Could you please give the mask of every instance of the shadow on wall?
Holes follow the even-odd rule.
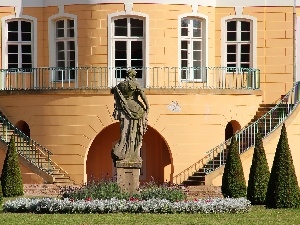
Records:
[[[241,125],[236,120],[232,120],[226,125],[225,132],[225,140],[227,140],[232,137],[235,133],[241,129]]]
[[[153,180],[158,183],[162,183],[165,181],[170,181],[170,178],[173,177],[173,167],[171,154],[169,148],[167,144],[160,134],[154,129],[148,126],[148,130],[144,136],[143,142],[145,146],[145,153],[142,157],[145,168],[143,170],[143,174],[140,178],[140,183],[147,182]],[[87,157],[86,164],[87,182],[113,178],[115,171],[111,157],[111,151],[112,147],[119,138],[120,134],[119,122],[110,125],[102,130],[95,138],[92,143],[89,149]]]
[[[15,126],[16,127],[29,137],[30,137],[30,130],[29,126],[25,121],[21,120],[17,122]]]

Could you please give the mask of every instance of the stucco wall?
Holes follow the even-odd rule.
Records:
[[[31,138],[44,146],[54,153],[53,160],[69,173],[76,182],[84,182],[85,163],[90,146],[97,135],[106,127],[116,122],[112,117],[113,107],[113,96],[108,91],[95,90],[77,91],[68,90],[64,91],[37,91],[30,94],[22,91],[17,94],[0,94],[0,107],[4,114],[15,124],[22,119],[29,125]],[[150,106],[149,125],[161,135],[170,149],[174,175],[178,173],[199,159],[205,156],[206,152],[225,140],[225,128],[228,122],[235,119],[243,127],[251,120],[261,102],[261,91],[223,91],[209,94],[204,90],[188,90],[179,94],[174,94],[173,91],[145,90]],[[173,112],[169,110],[168,105],[176,101],[181,108],[181,112]]]

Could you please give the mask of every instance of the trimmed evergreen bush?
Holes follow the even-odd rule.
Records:
[[[2,204],[3,199],[2,186],[0,181],[0,183],[0,204]],[[1,177],[0,179],[1,180]]]
[[[18,156],[15,145],[14,136],[12,135],[7,151],[2,170],[1,181],[3,196],[6,197],[12,197],[19,196],[23,195],[23,185],[22,181],[21,172],[18,160]]]
[[[221,188],[223,196],[226,197],[235,198],[246,197],[246,183],[243,170],[242,164],[240,158],[238,149],[238,145],[235,137],[232,137],[231,143],[229,147],[226,163],[224,170],[224,173],[222,179],[222,186]]]
[[[264,205],[265,203],[266,193],[267,191],[270,174],[268,165],[264,148],[262,138],[260,133],[256,133],[256,139],[253,157],[252,160],[252,165],[251,165],[249,177],[247,191],[247,199],[250,200],[252,205]]]
[[[287,134],[285,124],[283,124],[280,137],[277,146],[271,171],[266,197],[266,208],[295,208],[299,207],[300,201],[300,195],[299,188],[291,154],[288,142]]]

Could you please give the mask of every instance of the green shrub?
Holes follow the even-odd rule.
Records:
[[[22,181],[21,172],[18,160],[18,156],[15,145],[14,136],[12,135],[7,151],[2,170],[1,181],[3,196],[6,197],[12,197],[19,196],[23,195],[23,185]]]
[[[238,145],[235,137],[232,137],[231,143],[229,147],[228,153],[224,170],[224,173],[222,179],[222,186],[221,188],[223,196],[233,198],[246,197],[246,183],[243,170],[242,165],[240,158],[238,149]]]
[[[120,199],[135,199],[146,200],[154,198],[161,199],[166,199],[172,202],[184,200],[186,196],[182,189],[178,186],[174,185],[158,185],[153,182],[148,183],[140,187],[140,192],[131,197],[129,193],[121,191],[120,187],[118,185],[116,181],[104,181],[92,182],[86,185],[79,187],[62,187],[61,194],[62,198],[70,198],[75,200],[86,199],[109,199],[113,198]]]
[[[86,199],[90,198],[93,199],[109,199],[113,198],[120,199],[127,199],[130,197],[128,193],[122,191],[116,182],[111,181],[107,180],[109,181],[94,181],[80,187],[62,187],[61,191],[63,199],[64,198],[71,198],[75,200]]]
[[[264,205],[265,203],[266,194],[270,175],[269,169],[263,144],[262,138],[259,132],[256,135],[256,139],[253,157],[252,160],[252,165],[251,165],[249,177],[247,191],[247,199],[250,200],[252,205]]]
[[[186,199],[186,194],[185,194],[180,186],[166,183],[167,184],[160,185],[154,183],[154,182],[150,182],[141,187],[140,190],[139,198],[142,200],[146,200],[154,198],[159,199],[164,199],[168,200],[172,202],[181,201],[185,199]]]
[[[2,186],[0,181],[0,204],[2,204],[3,200]],[[0,177],[0,179],[1,179],[1,178]]]
[[[300,201],[300,195],[299,188],[296,175],[291,153],[289,148],[287,134],[285,124],[283,124],[280,137],[277,146],[271,171],[266,197],[266,208],[295,208],[299,207]]]

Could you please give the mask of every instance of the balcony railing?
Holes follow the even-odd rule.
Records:
[[[46,67],[48,68],[14,69],[0,69],[0,90],[19,90],[42,89],[104,89],[112,87],[121,81],[125,78],[125,73],[128,68],[91,67],[62,68],[54,67]],[[178,89],[182,88],[201,89],[260,89],[260,72],[258,69],[248,68],[211,67],[188,67],[184,68],[172,67],[145,67],[143,68],[136,68],[137,72],[137,79],[144,88],[167,88]]]

